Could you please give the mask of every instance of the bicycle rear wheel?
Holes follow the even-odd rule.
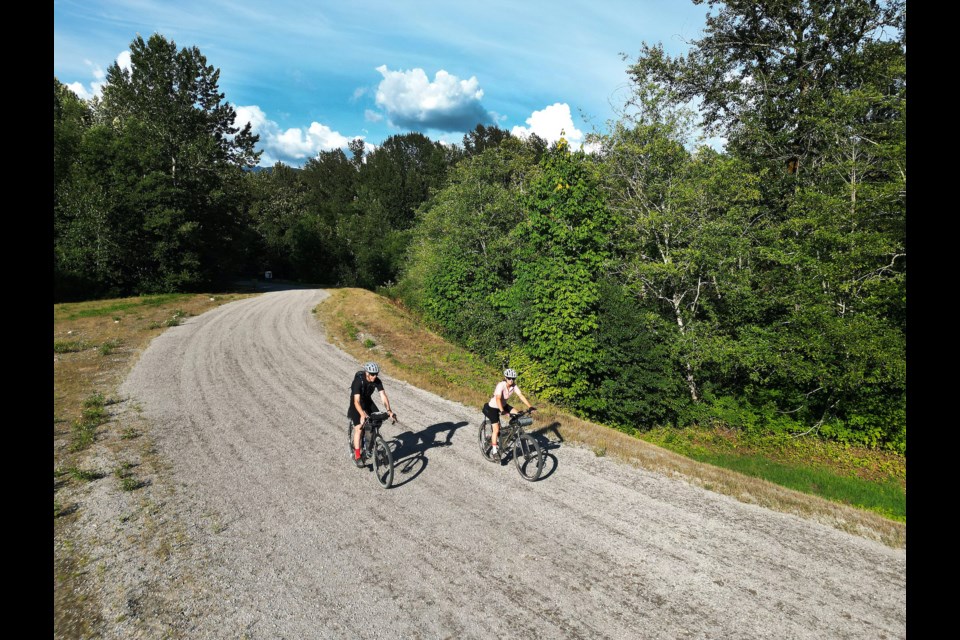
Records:
[[[384,438],[378,434],[374,440],[373,455],[373,469],[378,481],[384,488],[388,488],[392,485],[392,481],[394,476],[394,463],[392,458],[392,454]]]
[[[480,451],[485,459],[492,462],[499,462],[499,456],[491,453],[491,447],[492,427],[489,421],[485,419],[479,426],[478,438]]]
[[[544,457],[540,445],[534,437],[528,434],[521,434],[514,443],[513,454],[515,464],[519,473],[525,480],[534,481],[538,479],[542,473],[544,462]]]

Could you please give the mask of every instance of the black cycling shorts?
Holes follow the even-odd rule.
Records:
[[[352,424],[357,425],[361,423],[360,415],[351,399],[348,409],[347,416],[351,420]],[[364,409],[367,414],[373,413],[379,411],[377,406],[371,399],[368,402],[364,404]]]
[[[486,418],[493,424],[498,423],[500,414],[499,409],[495,407],[491,407],[489,403],[485,403],[483,407],[483,412]],[[510,404],[504,404],[506,414],[508,414],[513,408]]]

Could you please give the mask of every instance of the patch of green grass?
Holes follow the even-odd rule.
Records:
[[[106,401],[103,395],[97,391],[83,401],[82,417],[74,421],[71,429],[73,438],[71,448],[74,452],[81,450],[94,443],[96,428],[109,420],[104,408]]]
[[[105,474],[99,471],[80,469],[76,467],[70,467],[64,470],[67,473],[73,478],[82,482],[88,482],[103,478]]]
[[[227,530],[227,526],[219,518],[215,516],[212,520],[211,525],[211,531],[216,534],[220,534]]]
[[[102,408],[106,404],[106,400],[102,393],[96,392],[89,396],[83,401],[83,405],[85,408],[98,407]]]
[[[353,323],[349,321],[345,321],[343,324],[345,333],[346,333],[350,340],[356,340],[358,336],[358,329]]]
[[[124,491],[133,491],[143,486],[143,483],[133,476],[130,470],[135,466],[128,462],[124,462],[115,469],[113,473],[120,481],[120,488]]]
[[[369,338],[368,338],[364,340],[363,344],[366,348],[370,349],[376,346],[376,342]]]
[[[120,479],[120,486],[121,490],[126,491],[133,491],[143,486],[143,483],[139,481],[139,480],[132,476],[125,476]]]
[[[123,431],[120,437],[121,439],[126,440],[134,439],[140,436],[140,434],[135,428],[129,427]]]
[[[116,339],[111,339],[101,344],[99,348],[99,352],[102,356],[106,356],[111,354],[121,343],[121,341]]]
[[[97,426],[106,422],[106,412],[103,405],[92,405],[83,409],[82,420],[93,423]]]
[[[66,353],[79,352],[87,349],[91,347],[89,343],[83,340],[54,340],[54,353]]]
[[[95,427],[81,420],[76,420],[73,424],[71,429],[72,437],[71,450],[75,452],[84,449],[93,443],[95,439]]]
[[[119,312],[126,312],[141,306],[152,307],[159,306],[188,298],[191,294],[158,294],[132,298],[107,300],[100,303],[83,303],[70,305],[71,311],[65,315],[64,320],[70,320],[93,317],[110,316],[117,320]]]
[[[868,450],[857,451],[815,439],[797,439],[775,434],[748,436],[735,431],[699,428],[672,429],[656,428],[643,433],[641,438],[692,459],[746,475],[763,479],[788,488],[875,513],[898,522],[906,523],[905,468],[894,459]]]
[[[606,454],[606,448],[604,447],[598,447],[593,449],[595,456],[600,457],[604,457]]]
[[[739,455],[690,449],[686,455],[694,459],[751,476],[765,479],[776,484],[806,493],[874,512],[896,521],[906,522],[906,497],[904,488],[894,481],[879,483],[858,478],[838,475],[822,468],[792,464],[783,464],[758,455]]]
[[[178,326],[181,324],[182,320],[187,314],[178,308],[174,313],[172,317],[166,321],[165,326],[169,327]]]
[[[142,299],[141,304],[144,306],[161,306],[172,302],[184,300],[189,298],[191,294],[172,293],[167,294],[157,294],[145,296]]]

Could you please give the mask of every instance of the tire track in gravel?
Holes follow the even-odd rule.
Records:
[[[544,479],[528,484],[510,467],[484,461],[475,443],[479,409],[447,401],[383,374],[386,387],[402,423],[383,427],[397,458],[396,487],[384,491],[368,471],[354,468],[345,447],[348,385],[359,363],[328,343],[311,309],[327,295],[323,290],[287,290],[231,302],[168,330],[153,341],[120,389],[145,412],[160,454],[169,461],[187,529],[206,532],[191,539],[195,576],[204,595],[204,611],[189,619],[190,638],[730,638],[904,638],[906,634],[906,553],[805,519],[743,504],[684,482],[597,456],[584,447],[553,444]]]

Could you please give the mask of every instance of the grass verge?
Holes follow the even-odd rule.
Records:
[[[705,429],[655,430],[636,437],[580,418],[530,399],[538,408],[538,431],[555,440],[583,444],[599,455],[612,456],[661,473],[680,475],[705,488],[752,504],[813,519],[900,549],[906,547],[905,500],[905,459],[898,456],[843,447],[817,441],[742,440],[735,434]],[[377,360],[389,375],[462,404],[479,407],[488,399],[489,387],[500,377],[498,370],[425,328],[423,321],[387,298],[362,289],[330,289],[330,296],[314,309],[330,341],[361,361]]]
[[[78,519],[83,516],[83,498],[91,487],[112,475],[120,491],[135,492],[146,486],[146,481],[132,471],[140,464],[145,474],[152,468],[148,438],[141,438],[142,430],[128,424],[118,424],[111,413],[117,400],[116,389],[152,339],[167,329],[217,306],[250,295],[240,291],[228,293],[174,294],[60,304],[54,306],[54,636],[66,640],[94,637],[95,632],[104,622],[92,585],[97,580],[83,551],[83,542],[78,531]],[[137,461],[120,463],[110,472],[104,462],[111,459]]]

